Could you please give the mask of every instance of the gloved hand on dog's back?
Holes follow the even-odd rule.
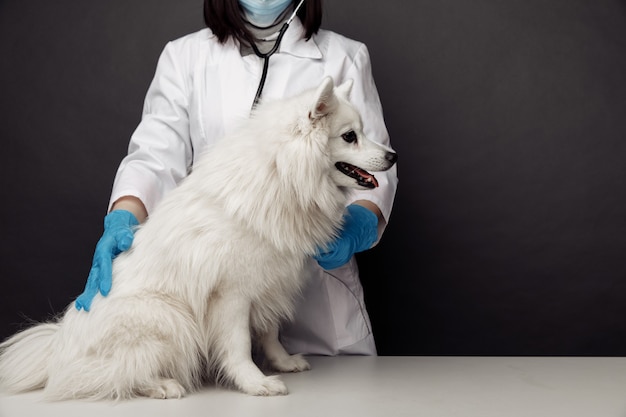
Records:
[[[374,243],[378,236],[378,219],[377,215],[367,208],[356,204],[352,204],[347,207],[347,212],[344,216],[344,224],[339,236],[324,249],[320,248],[318,254],[313,256],[321,267],[327,270],[337,268],[347,263],[355,253],[361,252],[370,248]]]
[[[104,296],[108,295],[112,284],[112,262],[114,258],[122,252],[128,250],[131,246],[134,236],[133,227],[139,224],[137,218],[130,212],[126,210],[112,210],[104,219],[104,233],[97,243],[91,268],[84,291],[75,301],[75,306],[78,310],[83,309],[88,312],[95,295],[99,292]]]

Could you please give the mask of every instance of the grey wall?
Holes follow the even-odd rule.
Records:
[[[377,248],[358,256],[380,354],[473,355],[626,355],[626,2],[617,0],[429,0],[328,0],[324,26],[368,43],[393,145],[399,153],[400,186],[388,231]],[[100,234],[113,176],[140,115],[144,95],[164,42],[202,27],[200,0],[110,0],[103,2],[72,0],[0,0],[0,118],[2,202],[0,209],[0,337],[17,330],[25,317],[40,320],[59,312],[82,291],[95,244]]]

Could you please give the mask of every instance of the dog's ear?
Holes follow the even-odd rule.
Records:
[[[309,112],[309,118],[312,120],[318,119],[329,113],[332,101],[334,97],[333,94],[334,83],[332,78],[329,76],[323,79],[320,85],[317,89],[314,96],[313,105]]]
[[[353,86],[354,82],[352,79],[348,79],[345,81],[335,89],[335,93],[346,100],[349,101],[350,94]]]

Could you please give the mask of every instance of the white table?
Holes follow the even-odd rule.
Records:
[[[204,416],[227,417],[231,416],[348,417],[395,417],[399,416],[452,417],[626,417],[626,358],[524,357],[311,357],[312,370],[304,373],[283,375],[291,394],[280,397],[254,397],[226,389],[209,386],[180,400],[158,400],[142,398],[118,403],[108,402],[95,403],[72,401],[56,403],[42,403],[40,392],[11,396],[0,396],[0,417],[99,417],[103,416],[132,417],[144,416],[149,417],[169,416],[182,417]]]

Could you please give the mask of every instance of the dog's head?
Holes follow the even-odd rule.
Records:
[[[335,87],[331,77],[326,77],[315,91],[308,117],[313,124],[319,123],[323,120],[326,125],[328,140],[327,146],[334,169],[331,175],[337,186],[361,189],[372,189],[378,187],[378,180],[368,171],[385,171],[391,168],[397,160],[397,154],[388,147],[368,139],[364,134],[360,115],[355,107],[350,103],[349,98],[352,87],[353,81],[349,80],[340,85]]]

